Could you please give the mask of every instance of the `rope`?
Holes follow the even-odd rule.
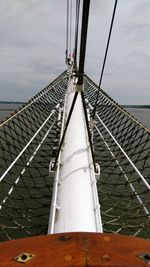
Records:
[[[68,41],[69,35],[68,37],[69,31],[69,0],[67,0],[67,13],[66,28],[66,62],[67,64],[68,54]]]
[[[17,112],[3,123],[0,128],[0,177],[2,177],[0,183],[0,241],[9,239],[13,239],[35,235],[45,234],[48,222],[50,201],[52,193],[53,181],[49,176],[48,171],[49,163],[53,156],[53,152],[54,148],[59,141],[60,135],[58,116],[59,110],[58,106],[61,99],[63,100],[67,85],[68,80],[65,71],[64,73],[38,93],[33,99]]]
[[[89,142],[91,150],[92,158],[93,159],[94,169],[95,173],[96,173],[95,158],[93,149],[93,145],[92,142],[90,129],[88,119],[86,106],[85,101],[84,94],[85,93],[81,92],[81,95],[83,107],[85,116],[85,118],[87,129]]]
[[[93,119],[94,119],[96,111],[97,104],[99,96],[99,90],[101,87],[101,85],[103,77],[105,66],[108,52],[110,41],[111,36],[112,32],[113,25],[114,23],[114,19],[115,17],[117,4],[118,0],[115,0],[115,2],[112,16],[110,28],[107,42],[105,53],[102,67],[100,78],[99,84],[99,88],[97,92],[97,95],[94,107],[93,114]]]
[[[76,13],[75,28],[75,40],[74,55],[74,65],[76,71],[77,65],[77,53],[78,39],[79,24],[79,20],[80,6],[80,0],[76,0]]]
[[[76,101],[78,94],[78,92],[75,92],[75,93],[72,103],[68,116],[64,130],[59,146],[56,156],[53,168],[54,171],[55,169],[59,155],[61,149],[66,133],[71,117]]]
[[[64,100],[64,96],[67,89],[68,77],[65,71],[57,79],[47,86],[32,99],[32,104],[28,105],[19,111],[16,115],[9,118],[0,128],[0,177],[8,169],[11,164],[15,160],[15,163],[0,183],[0,241],[42,234],[46,234],[49,216],[49,208],[51,204],[54,178],[48,171],[50,162],[54,157],[58,151],[60,136],[63,103],[60,99]],[[101,212],[104,229],[107,232],[113,232],[130,235],[134,235],[145,238],[150,238],[150,213],[149,209],[150,205],[150,192],[144,180],[140,178],[134,166],[139,170],[147,183],[150,181],[150,133],[130,115],[126,112],[102,90],[100,88],[99,98],[96,115],[96,124],[93,128],[93,133],[91,145],[94,149],[94,161],[100,165],[101,171],[101,177],[97,182],[98,194],[101,206]],[[85,74],[84,79],[84,96],[82,92],[83,109],[85,107],[85,99],[93,108],[95,101],[95,95],[98,88]],[[31,142],[26,149],[16,161],[15,159],[29,142]],[[32,141],[30,141],[41,126],[41,129]],[[53,109],[55,113],[47,120]],[[128,160],[125,154],[130,158],[133,164]],[[91,110],[88,115],[92,114],[92,108]],[[118,143],[124,151],[119,148]],[[60,104],[60,108],[56,108]]]
[[[95,161],[101,166],[101,176],[97,183],[98,192],[101,206],[101,212],[104,231],[109,232],[113,232],[130,235],[133,235],[145,238],[150,238],[150,196],[149,186],[150,180],[150,132],[140,123],[123,109],[110,97],[102,90],[100,89],[96,115],[93,131],[93,141]],[[95,96],[98,88],[85,74],[85,96],[89,103],[89,107],[94,106],[95,100]],[[91,108],[91,110],[91,116],[93,113]]]
[[[93,82],[88,76],[88,80],[89,80],[91,84],[97,88],[97,91],[100,90],[99,94],[100,93],[101,93],[105,95],[106,99],[108,99],[110,103],[111,102],[115,107],[116,105],[116,108],[120,110],[121,113],[124,113],[124,115],[129,117],[133,121],[141,127],[147,132],[150,133],[150,129],[149,129],[140,122],[132,115],[128,112],[122,107],[113,100],[105,91],[97,86],[95,82]],[[86,74],[85,77],[87,78]]]
[[[71,60],[72,46],[72,0],[70,0],[70,24],[69,39],[69,57]]]

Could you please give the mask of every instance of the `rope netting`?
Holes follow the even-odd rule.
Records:
[[[100,90],[96,116],[93,125],[93,137],[96,162],[101,166],[101,175],[100,179],[97,183],[98,185],[99,199],[101,206],[102,221],[105,232],[115,232],[123,234],[139,236],[146,238],[150,238],[150,184],[150,131],[114,101],[102,90]],[[95,92],[99,89],[86,75],[85,80],[85,90],[88,101],[88,106],[91,111],[91,116],[96,96]]]
[[[67,82],[66,71],[63,74],[41,91],[24,106],[0,125],[0,209],[0,241],[46,233],[48,221],[53,182],[49,177],[49,164],[55,153],[57,144],[59,142],[60,124],[58,115],[61,108],[60,100],[64,98]]]
[[[55,80],[34,97],[29,102],[0,125],[0,212],[0,240],[14,239],[29,236],[43,234],[47,232],[48,221],[52,196],[53,178],[49,176],[49,162],[55,157],[59,142],[59,137],[61,124],[60,120],[62,116],[63,103],[68,81],[67,72],[64,72]],[[104,231],[109,232],[117,232],[125,234],[143,236],[141,237],[150,238],[149,206],[150,202],[149,193],[150,188],[149,184],[150,162],[150,131],[124,110],[105,93],[101,90],[99,95],[99,99],[95,119],[93,123],[93,139],[96,162],[101,166],[101,178],[97,181]],[[85,75],[85,96],[87,100],[87,108],[92,112],[98,87]]]

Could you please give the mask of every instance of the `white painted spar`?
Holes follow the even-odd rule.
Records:
[[[92,160],[91,151],[89,144],[85,119],[81,96],[81,93],[79,92],[66,134],[60,155],[57,166],[55,177],[52,203],[49,222],[48,233],[73,232],[81,231],[92,232],[103,232],[102,227],[100,211],[100,205],[99,205],[94,168]],[[72,102],[76,89],[76,85],[74,85],[73,78],[70,78],[68,85],[66,100],[64,111],[65,123],[68,116]]]

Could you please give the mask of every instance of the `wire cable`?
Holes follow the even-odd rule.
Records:
[[[115,1],[112,17],[110,27],[108,38],[105,52],[103,63],[100,77],[99,86],[97,93],[97,95],[93,111],[93,117],[92,115],[93,119],[94,119],[96,111],[97,104],[98,102],[99,94],[99,90],[101,87],[101,85],[103,77],[105,67],[108,51],[110,42],[112,31],[113,26],[114,22],[115,15],[116,13],[116,9],[118,0],[115,0]]]
[[[75,38],[74,53],[74,65],[76,71],[77,68],[77,55],[78,39],[79,25],[79,21],[80,5],[80,0],[76,0],[76,12],[75,27]]]
[[[83,3],[82,21],[81,37],[80,48],[79,68],[78,77],[78,83],[79,85],[83,83],[83,79],[85,60],[86,48],[87,38],[88,24],[89,18],[90,0],[84,0]],[[83,91],[81,91],[81,95],[82,101],[85,117],[86,124],[88,136],[93,161],[94,167],[95,173],[96,171],[96,170],[94,154],[92,142],[90,130],[87,113],[85,101],[84,95]]]
[[[92,142],[90,129],[89,124],[87,112],[85,100],[83,90],[81,93],[82,102],[84,111],[86,124],[88,136],[90,146],[91,150],[92,160],[93,160],[94,170],[96,174],[95,156],[94,155],[93,145]]]
[[[68,54],[68,41],[69,35],[68,37],[69,29],[69,0],[67,0],[67,13],[66,28],[66,48],[65,55],[66,53],[66,58],[65,59],[67,64]]]
[[[54,171],[55,169],[55,168],[57,164],[57,162],[61,148],[65,137],[66,133],[71,117],[76,101],[78,94],[78,92],[75,92],[75,93],[71,106],[68,116],[64,130],[59,146],[56,156],[53,168]]]
[[[69,37],[69,57],[71,60],[72,46],[72,0],[70,0],[70,21],[69,25],[70,23]]]

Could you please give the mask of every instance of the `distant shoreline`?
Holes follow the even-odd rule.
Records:
[[[10,112],[15,110],[22,106],[24,103],[25,105],[25,102],[17,101],[0,101],[0,111],[4,112],[5,111],[10,111]]]
[[[150,105],[120,105],[124,108],[137,108],[146,109],[150,109]]]
[[[25,102],[17,101],[18,102],[12,101],[0,101],[0,104],[25,104]]]
[[[150,109],[150,105],[120,105],[121,107],[126,108],[137,108],[146,109]],[[17,101],[0,101],[0,104],[18,104],[22,105],[26,103],[27,102]],[[8,108],[7,110],[9,110]],[[10,110],[12,110],[11,108]]]

